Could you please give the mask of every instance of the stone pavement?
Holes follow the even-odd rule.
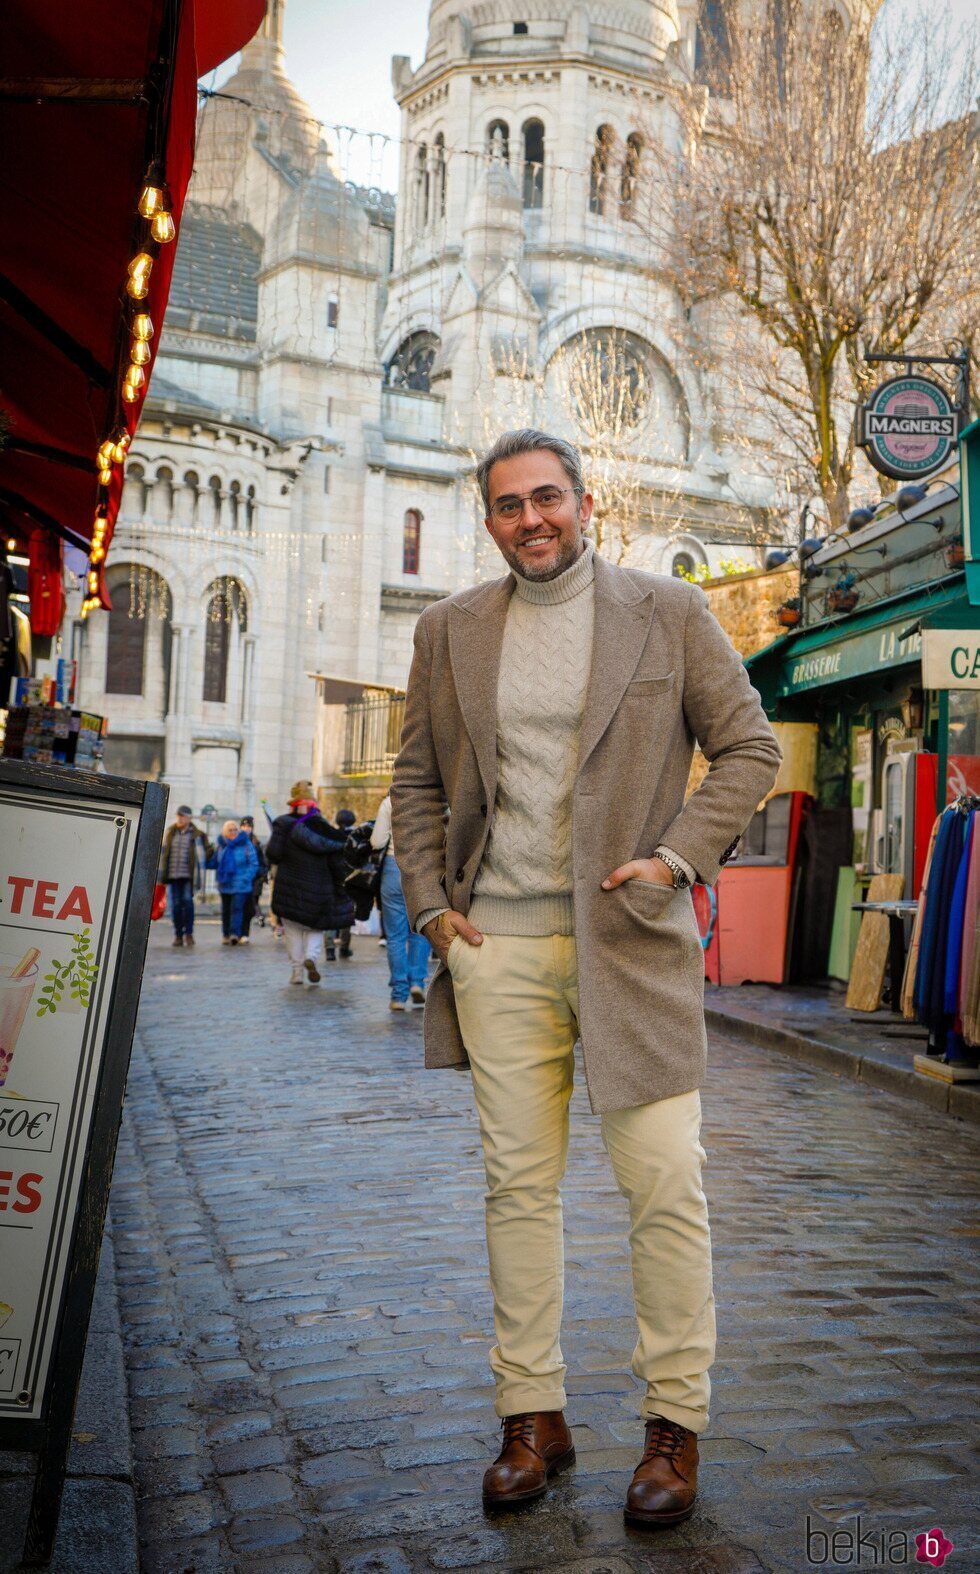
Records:
[[[650,1536],[624,1528],[621,1500],[643,1441],[630,1358],[634,1336],[622,1203],[578,1078],[565,1200],[568,1275],[564,1342],[578,1464],[541,1503],[490,1521],[480,1510],[480,1474],[499,1444],[486,1359],[491,1329],[482,1222],[482,1161],[466,1076],[421,1070],[421,1013],[389,1014],[382,953],[374,940],[357,939],[355,960],[327,967],[321,987],[288,988],[282,947],[261,930],[249,950],[221,948],[214,924],[201,924],[195,952],[170,950],[163,924],[154,926],[113,1195],[118,1277],[129,1374],[143,1566],[149,1573],[225,1569],[391,1574],[412,1570],[574,1570],[589,1574],[652,1570],[700,1574],[807,1568],[807,1531],[850,1534],[866,1538],[850,1567],[873,1567],[870,1545],[898,1550],[904,1533],[915,1566],[914,1533],[939,1525],[954,1544],[951,1571],[980,1566],[969,1449],[976,1407],[969,1352],[975,1345],[976,1132],[899,1098],[791,1061],[767,1049],[714,1036],[705,1102],[706,1183],[713,1218],[719,1334],[712,1421],[703,1442],[700,1508],[686,1525]]]

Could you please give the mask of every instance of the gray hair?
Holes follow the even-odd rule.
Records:
[[[504,432],[479,462],[476,469],[476,477],[486,513],[489,513],[489,480],[491,468],[498,462],[521,455],[543,450],[551,451],[559,460],[573,488],[581,496],[586,490],[582,471],[580,454],[576,447],[564,439],[533,428],[525,428]]]

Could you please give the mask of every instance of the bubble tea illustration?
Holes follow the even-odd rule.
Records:
[[[4,1086],[18,1040],[34,991],[38,975],[39,948],[31,947],[24,954],[0,952],[0,1089]]]

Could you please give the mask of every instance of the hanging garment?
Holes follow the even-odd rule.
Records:
[[[958,1008],[964,1040],[973,1047],[980,1046],[980,832],[975,822],[970,854],[965,903],[963,943],[961,961]]]
[[[915,990],[917,1017],[938,1036],[944,1036],[947,1024],[944,1005],[946,962],[950,914],[954,887],[963,853],[966,819],[957,809],[947,809],[943,815],[935,847],[921,940]]]
[[[955,1019],[959,1013],[959,990],[965,915],[965,906],[971,849],[975,826],[975,812],[971,812],[968,819],[963,851],[954,885],[949,916],[943,1006],[946,1013]]]
[[[916,1014],[914,998],[914,990],[923,922],[926,910],[929,880],[935,846],[942,819],[942,815],[937,815],[931,831],[911,940],[906,962],[901,1001],[902,1016],[908,1020],[915,1020]]]

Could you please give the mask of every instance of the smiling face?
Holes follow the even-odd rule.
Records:
[[[549,581],[566,570],[581,556],[585,546],[583,531],[591,516],[593,499],[587,492],[580,500],[571,489],[572,483],[557,455],[547,448],[496,461],[487,479],[491,510],[485,518],[486,527],[509,567],[523,578],[532,581]],[[530,501],[529,495],[540,488],[554,488],[564,493],[555,512],[543,512]],[[493,514],[493,505],[506,498],[520,496],[527,499],[513,521],[502,521]]]

